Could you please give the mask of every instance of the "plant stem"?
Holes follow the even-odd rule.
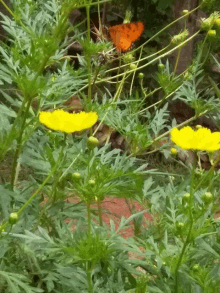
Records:
[[[91,215],[90,202],[89,201],[85,204],[87,205],[87,209],[88,223],[88,235],[90,238],[91,234]]]
[[[152,41],[154,39],[160,34],[164,31],[166,30],[173,25],[182,19],[187,17],[188,16],[192,13],[199,9],[201,5],[201,4],[199,5],[192,10],[187,13],[188,14],[183,15],[176,19],[172,22],[170,23],[158,32],[155,34],[149,39],[144,43],[140,46],[144,46],[143,47],[148,43]],[[138,49],[133,50],[133,52],[134,52],[140,48],[136,48]]]
[[[126,72],[124,72],[123,75],[124,75],[115,94],[113,99],[112,104],[114,104],[117,100],[120,95],[121,91],[125,81]],[[108,114],[108,112],[110,109],[110,107],[106,110],[105,114],[97,127],[93,133],[93,135],[94,137],[96,133],[99,129],[105,119]]]
[[[191,233],[193,226],[194,221],[193,220],[193,216],[192,212],[194,193],[194,180],[195,170],[197,159],[197,155],[195,152],[194,156],[194,160],[192,172],[191,176],[190,195],[189,208],[189,212],[190,224],[189,229],[186,240],[184,244],[175,270],[175,293],[178,293],[178,271],[180,266],[185,252],[188,245],[190,244],[191,240]]]
[[[14,185],[16,173],[17,164],[18,158],[21,152],[22,148],[22,138],[24,130],[26,125],[25,124],[29,110],[31,103],[31,98],[27,103],[27,104],[23,118],[23,119],[19,136],[17,140],[17,144],[16,149],[14,156],[12,167],[11,178],[11,189],[14,190]]]
[[[205,173],[196,187],[195,186],[195,190],[196,192],[204,181],[205,180],[210,176],[211,172],[213,172],[214,169],[217,163],[219,162],[220,158],[220,154],[219,154],[215,161],[209,170]]]
[[[178,128],[183,127],[183,126],[188,124],[194,120],[198,118],[207,113],[207,110],[206,110],[203,112],[198,116],[196,116],[196,115],[181,123],[176,127]],[[157,141],[166,136],[170,133],[170,130],[166,132],[154,139],[154,142]]]
[[[32,201],[42,189],[49,180],[53,175],[56,170],[56,168],[59,162],[59,157],[55,166],[51,171],[50,173],[44,181],[34,193],[26,202],[18,211],[17,214],[19,215],[28,205],[28,204],[32,202]],[[8,226],[9,222],[10,221],[6,221],[2,226],[1,224],[0,231],[0,232],[2,231]]]
[[[135,76],[136,72],[135,70],[132,77],[132,79],[130,89],[130,95],[132,95],[132,90]],[[143,45],[141,48],[139,57],[137,61],[137,65],[136,65],[138,69],[138,67],[139,63],[142,57],[143,49]],[[134,63],[135,65],[135,62],[131,62]]]
[[[101,18],[100,5],[99,0],[98,1],[98,14],[99,28],[98,28],[101,35],[102,35],[102,23]]]
[[[87,263],[87,277],[89,289],[89,293],[93,293],[93,288],[91,274],[91,263],[89,260]]]
[[[200,31],[199,29],[195,34],[192,35],[187,39],[180,44],[176,46],[170,50],[159,56],[139,67],[138,66],[138,70],[140,70],[156,62],[156,61],[161,59],[168,55],[169,55],[176,50],[181,47],[188,43],[191,40],[197,35],[201,32]],[[118,77],[123,75],[123,73],[121,73],[116,76],[112,76],[101,80],[96,82],[96,84],[103,82],[106,82],[112,80],[119,78]],[[131,73],[137,70],[137,68],[135,69],[129,69],[131,70],[127,71],[127,75],[129,73]],[[141,59],[140,62],[142,61]]]
[[[101,201],[99,199],[98,201],[98,209],[99,221],[99,225],[102,226],[103,226],[102,213],[101,205]]]
[[[4,157],[8,150],[9,146],[13,140],[14,138],[14,133],[16,129],[16,127],[21,115],[22,115],[26,103],[24,99],[23,98],[22,104],[15,119],[13,124],[9,133],[1,150],[0,161],[1,163],[1,161]]]
[[[119,60],[119,64],[117,73],[116,77],[117,75],[116,84],[116,91],[118,89],[119,85],[119,81],[118,77],[121,67],[121,57]]]
[[[88,100],[91,104],[92,96],[92,81],[91,83],[92,79],[91,66],[91,56],[88,54],[86,57],[87,63],[88,79]],[[89,46],[90,40],[90,6],[88,6],[86,7],[87,17],[87,36],[88,42],[87,46]]]
[[[182,49],[181,46],[178,50],[177,56],[175,64],[174,73],[175,76],[177,68],[179,62],[180,54]]]
[[[123,65],[121,65],[121,69],[125,67],[128,67],[131,63],[136,64],[138,68],[138,64],[143,61],[147,59],[147,60],[150,59],[156,55],[160,54],[165,51],[170,47],[170,44],[168,45],[162,49],[152,54],[145,57],[141,58],[141,54],[138,59],[139,60],[135,60],[127,64],[127,63]],[[108,73],[116,70],[117,68],[118,70],[118,67],[114,67],[114,68],[106,70],[105,73]],[[116,59],[120,59],[123,57],[119,57]],[[140,55],[142,52],[141,50]]]
[[[15,20],[16,18],[16,16],[6,4],[3,0],[0,0],[0,4],[1,2],[2,4],[6,9],[13,17]]]

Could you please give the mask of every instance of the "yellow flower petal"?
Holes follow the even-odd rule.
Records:
[[[70,133],[77,131],[80,131],[91,127],[97,122],[98,118],[98,116],[96,112],[88,112],[72,113],[72,114],[67,112],[63,110],[56,110],[53,112],[43,112],[45,111],[40,112],[39,117],[39,121],[43,124],[47,126],[49,128],[54,130],[63,132]]]
[[[176,128],[174,128],[170,131],[171,135],[171,140],[176,144],[183,149],[189,149],[205,151],[213,152],[219,149],[220,149],[220,132],[211,133],[210,129],[205,128],[201,127],[194,131],[191,127],[187,126],[179,130]]]

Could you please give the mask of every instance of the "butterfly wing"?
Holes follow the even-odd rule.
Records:
[[[117,51],[121,51],[125,52],[129,50],[133,43],[134,42],[140,37],[144,30],[144,25],[141,21],[136,23],[130,23],[119,25],[114,26],[109,29],[109,33],[112,40],[117,50]]]
[[[144,24],[141,22],[137,22],[135,23],[128,23],[126,27],[127,31],[128,36],[129,34],[129,39],[133,42],[135,42],[142,34],[144,30]]]
[[[116,47],[117,51],[120,51],[120,42],[122,30],[120,25],[115,25],[117,26],[114,26],[109,29],[109,33],[111,38],[114,43],[115,47]]]

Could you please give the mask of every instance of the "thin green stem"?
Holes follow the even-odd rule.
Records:
[[[143,44],[140,46],[143,47],[148,43],[150,42],[159,35],[167,29],[182,19],[188,16],[192,13],[196,11],[196,10],[200,8],[201,4],[197,6],[197,7],[190,11],[186,14],[180,17],[169,24],[162,29],[157,33],[154,35]],[[166,48],[171,45],[168,45],[167,47],[162,49],[161,51],[157,52],[154,54],[150,56],[148,56],[142,59],[141,61],[144,61],[142,60],[147,59],[151,57],[156,54],[156,55],[160,52],[166,49]],[[133,52],[138,51],[140,47],[132,51]],[[112,70],[114,69],[109,69],[111,70],[105,71],[108,72]],[[137,62],[139,62],[139,59],[138,61],[134,61],[134,63]],[[160,59],[160,56],[159,57]]]
[[[165,53],[157,57],[145,64],[139,67],[138,66],[138,70],[142,69],[154,63],[158,60],[165,57],[165,56],[169,55],[173,52],[187,43],[197,35],[201,32],[200,31],[199,29],[197,32],[181,43]],[[107,82],[108,81],[116,78],[117,80],[117,76],[111,76],[113,77],[109,77],[96,82],[96,84],[99,83],[103,82]],[[131,73],[137,70],[137,68],[133,69],[130,70],[126,72],[128,73]],[[125,73],[122,73],[118,75],[118,77],[123,75]],[[140,62],[142,61],[141,59]]]
[[[4,158],[5,154],[6,154],[9,147],[9,146],[14,138],[14,134],[17,126],[17,124],[22,114],[25,107],[26,101],[23,99],[21,106],[15,119],[11,129],[8,135],[2,148],[0,157],[0,161]]]
[[[161,55],[150,61],[144,65],[138,68],[139,71],[141,69],[148,66],[158,60],[170,54],[174,51],[180,47],[185,44],[196,36],[200,31],[197,31],[197,32],[182,43],[179,45],[178,45],[172,49]],[[95,84],[104,83],[102,82],[107,82],[111,83],[110,79],[111,80],[117,78],[116,76],[112,76],[110,77],[96,81],[94,81]],[[77,94],[79,92],[80,92],[88,87],[88,85],[84,85],[83,87],[74,93],[75,94]],[[131,73],[137,70],[138,69],[134,69],[126,72],[127,73]],[[142,59],[139,61],[142,62],[146,57]],[[155,105],[161,102],[159,101],[155,103]],[[117,76],[121,76],[125,73],[121,73],[120,75]],[[105,72],[110,72],[110,70],[109,70]],[[151,107],[155,106],[153,105],[149,106]],[[121,67],[125,66],[126,65],[122,65]],[[179,89],[181,87],[180,85]],[[181,75],[183,74],[182,72]],[[135,60],[134,62],[136,62]]]
[[[146,44],[150,42],[163,32],[176,23],[182,19],[188,16],[192,13],[196,11],[196,10],[200,8],[201,4],[197,6],[197,7],[190,11],[186,14],[180,17],[169,24],[162,29],[154,35],[144,43],[140,46],[145,46]],[[137,49],[133,50],[135,51],[139,49],[138,47]]]
[[[78,9],[79,8],[86,7],[97,6],[99,4],[105,4],[111,1],[112,0],[104,0],[106,1],[91,2],[90,0],[90,3],[82,5],[80,5],[76,6],[75,3],[73,9]]]
[[[16,173],[17,164],[18,158],[21,152],[22,148],[22,138],[25,128],[26,125],[25,124],[30,107],[31,103],[31,101],[30,99],[27,103],[27,104],[24,115],[23,114],[23,119],[21,127],[19,136],[17,140],[17,144],[16,149],[14,156],[12,167],[11,178],[11,189],[14,190],[14,185]]]
[[[90,104],[92,100],[92,78],[91,61],[91,57],[89,54],[86,56],[87,64],[88,80],[88,100]],[[87,38],[88,42],[87,46],[89,46],[90,40],[90,6],[88,6],[86,7],[87,19]]]
[[[93,293],[93,287],[91,273],[91,263],[89,260],[87,263],[87,276],[89,291],[89,293]]]
[[[20,18],[21,17],[17,18],[16,14],[14,14],[10,8],[8,6],[3,0],[0,0],[0,4],[1,2],[2,4],[11,15],[17,23],[21,24],[20,25],[28,34],[33,35],[33,32],[23,24]]]
[[[177,126],[175,126],[179,128],[181,127],[188,124],[189,123],[194,120],[202,116],[207,113],[207,110],[206,110],[203,112],[198,116],[196,116],[196,115],[185,121]],[[170,133],[170,130],[166,132],[154,139],[154,142],[157,141],[166,136]]]
[[[132,95],[132,90],[135,77],[136,72],[137,72],[139,62],[138,64],[137,62],[137,67],[135,71],[134,70],[131,82],[130,91],[130,95]],[[141,52],[142,54],[142,51]],[[140,54],[140,56],[141,56],[141,55]]]
[[[101,18],[100,5],[99,0],[98,1],[98,13],[99,27],[100,34],[102,35],[102,23]]]
[[[182,50],[182,48],[181,46],[178,50],[177,56],[174,69],[174,74],[176,74],[177,67],[179,62],[181,50]]]
[[[120,84],[116,92],[112,102],[111,104],[115,103],[115,102],[120,94],[125,80],[126,72],[122,73],[124,74],[123,79],[122,79]],[[109,107],[106,112],[99,124],[97,128],[95,130],[93,134],[93,137],[99,129],[105,119],[108,114],[110,107]]]
[[[118,89],[119,85],[119,78],[118,78],[121,67],[121,57],[119,60],[119,64],[117,73],[116,77],[117,75],[116,84],[116,91]]]
[[[198,58],[196,61],[197,61],[197,64],[201,64],[200,63],[202,57],[202,53],[206,42],[208,37],[208,36],[206,33],[205,39],[204,39],[200,49],[199,51]],[[201,63],[204,64],[204,63],[205,62]]]
[[[99,221],[99,225],[102,226],[103,226],[102,213],[101,202],[102,201],[98,200],[98,209]]]
[[[141,94],[142,92],[143,98],[143,99],[140,106],[142,106],[142,105],[145,100],[147,96],[147,95],[144,90],[143,85],[143,79],[141,79],[139,85],[140,83]],[[136,116],[136,113],[135,114]]]
[[[22,139],[23,135],[26,125],[26,121],[27,117],[31,104],[34,95],[30,95],[30,97],[26,98],[24,98],[24,102],[28,100],[26,107],[25,112],[22,118],[22,122],[19,137],[18,135],[17,144],[16,151],[15,151],[13,163],[12,167],[11,180],[11,187],[12,191],[14,189],[15,175],[16,175],[17,161],[22,149]],[[38,77],[42,72],[49,58],[49,56],[45,56],[45,57],[40,67],[33,80],[31,84],[31,88],[35,86],[34,85]]]
[[[189,229],[186,240],[184,244],[180,255],[175,269],[175,293],[178,293],[178,284],[179,286],[178,279],[178,272],[179,268],[181,265],[184,254],[188,245],[190,244],[191,240],[191,234],[193,226],[194,221],[192,212],[194,195],[194,182],[195,170],[197,159],[197,155],[195,152],[194,156],[194,160],[193,167],[191,175],[190,195],[189,206],[189,214],[190,224]]]
[[[31,202],[42,189],[44,186],[49,180],[53,175],[55,172],[59,163],[60,163],[60,161],[63,157],[63,155],[64,145],[61,150],[58,158],[56,163],[55,164],[53,168],[47,177],[41,185],[36,191],[27,201],[19,210],[17,213],[18,213],[18,215],[26,208],[29,203],[31,203]]]
[[[16,19],[16,16],[6,4],[3,0],[0,0],[0,1],[2,4],[10,14],[11,14],[14,19]]]
[[[18,211],[17,214],[20,215],[23,210],[29,205],[42,189],[53,175],[56,170],[57,167],[60,160],[62,156],[62,150],[61,153],[54,167],[51,171],[50,173],[40,186],[34,193],[26,202]],[[8,226],[9,222],[10,221],[6,221],[2,226],[1,224],[0,231],[0,232],[4,230]]]
[[[63,173],[60,178],[59,180],[60,180],[65,176],[68,171],[72,166],[78,158],[82,153],[81,150],[76,157],[75,157],[71,163]]]
[[[149,56],[145,57],[141,59],[141,58],[143,51],[143,45],[141,48],[140,54],[138,60],[137,60],[131,63],[135,63],[133,64],[137,63],[137,68],[139,64],[139,63],[146,59],[152,58],[152,57],[161,53],[167,49],[170,45],[169,43],[169,45],[155,53]],[[136,70],[133,74],[131,85],[130,90],[130,94],[131,96],[133,84],[136,72]]]
[[[170,47],[170,44],[168,45],[162,49],[152,54],[142,58],[141,60],[141,55],[138,60],[133,61],[127,64],[121,65],[121,68],[126,67],[132,63],[136,64],[136,63],[140,64],[138,63],[141,62],[147,59],[147,60],[150,59],[156,55],[160,54],[165,51]],[[112,68],[108,70],[105,71],[105,73],[108,73],[116,70],[119,67],[116,67]],[[121,60],[121,57],[117,58],[119,59],[120,58]]]
[[[88,224],[88,235],[90,238],[91,234],[91,211],[90,204],[89,200],[86,204],[87,206],[87,210]]]
[[[201,180],[195,188],[195,191],[197,191],[206,178],[208,178],[211,172],[213,172],[214,169],[217,163],[219,162],[220,158],[220,153],[219,153],[215,161],[211,167],[208,171],[209,172],[206,172],[203,176]]]
[[[14,138],[13,134],[14,134],[16,128],[25,107],[26,102],[28,99],[28,104],[27,104],[25,112],[24,117],[22,117],[22,124],[18,139],[17,140],[17,148],[14,157],[14,159],[12,168],[11,185],[12,190],[14,187],[15,174],[16,172],[15,171],[17,167],[17,160],[20,153],[22,146],[21,146],[23,131],[24,133],[26,119],[31,103],[32,100],[35,95],[35,92],[28,97],[24,98],[21,106],[18,113],[17,117],[16,117],[7,139],[4,145],[3,150],[1,154],[0,160],[2,159],[7,152],[9,145]],[[41,64],[30,86],[30,89],[34,88],[34,85],[38,77],[43,71],[50,57],[49,55],[46,55]]]

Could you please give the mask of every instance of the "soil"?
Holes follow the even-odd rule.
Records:
[[[134,207],[133,213],[137,213],[144,210],[145,209],[141,204],[136,201],[130,199],[126,203],[126,199],[122,198],[110,197],[106,197],[103,201],[101,205],[102,209],[102,219],[110,228],[110,221],[111,219],[114,223],[116,231],[117,230],[121,221],[122,216],[126,219],[133,215],[131,209],[133,205],[133,209]],[[134,237],[135,235],[135,230],[134,221],[130,221],[128,227],[120,231],[120,235],[124,238],[127,239],[130,237]],[[143,219],[141,224],[143,227],[147,226],[147,222],[151,221],[152,219],[150,213],[144,211],[143,215]],[[79,199],[75,198],[70,198],[69,197],[68,202],[75,203],[79,201]],[[96,210],[97,209],[97,205],[95,204],[91,206]]]

